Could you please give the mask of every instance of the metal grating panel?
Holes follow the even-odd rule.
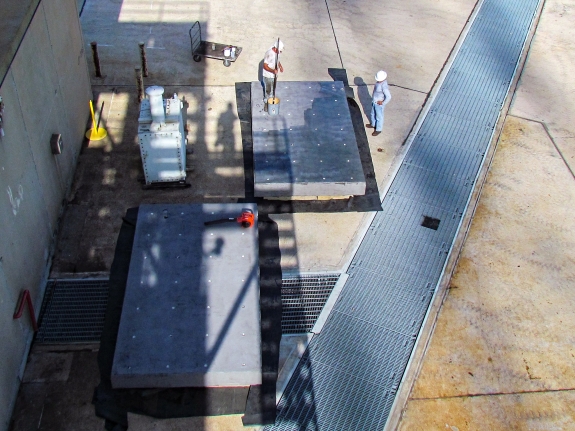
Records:
[[[283,278],[282,283],[282,334],[290,334],[310,332],[314,325],[333,289],[340,277],[339,273],[335,274],[309,275],[303,275]]]
[[[452,245],[511,83],[530,27],[539,5],[539,0],[485,0],[393,182],[364,238],[348,271],[349,277],[320,334],[314,336],[279,402],[276,424],[265,428],[269,431],[314,430],[318,431],[381,430],[385,426],[394,398]],[[421,225],[424,217],[440,221],[431,229]]]
[[[107,278],[96,280],[48,280],[40,316],[40,327],[35,339],[36,343],[68,343],[99,342],[103,327],[109,291]]]

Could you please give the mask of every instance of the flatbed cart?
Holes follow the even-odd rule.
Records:
[[[200,62],[202,57],[215,59],[223,61],[224,66],[229,67],[231,63],[236,61],[242,51],[241,47],[231,45],[227,44],[223,44],[202,40],[200,21],[196,21],[189,30],[191,45],[192,56],[194,61]]]

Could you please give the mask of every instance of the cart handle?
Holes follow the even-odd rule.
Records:
[[[192,26],[189,31],[189,33],[191,44],[191,48],[192,54],[193,56],[197,49],[200,45],[202,40],[201,31],[201,26],[198,20]],[[196,30],[193,34],[194,28],[198,27],[197,28]],[[199,38],[196,38],[196,35],[199,35]],[[194,43],[195,40],[198,43]]]

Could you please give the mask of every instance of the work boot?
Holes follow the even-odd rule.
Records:
[[[369,123],[365,125],[367,129],[368,128],[372,129],[375,127],[373,126]]]
[[[379,131],[374,131],[372,134],[372,136],[377,136],[382,133]]]

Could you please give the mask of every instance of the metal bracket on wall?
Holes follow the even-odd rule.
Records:
[[[18,319],[22,316],[24,308],[24,302],[27,303],[30,316],[34,332],[38,332],[38,327],[31,298],[29,290],[24,290],[20,296],[18,303],[18,307],[13,316],[14,319]]]

